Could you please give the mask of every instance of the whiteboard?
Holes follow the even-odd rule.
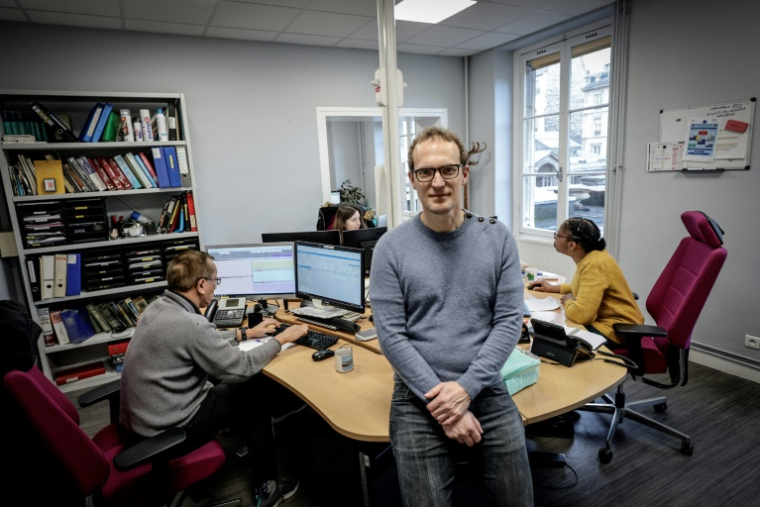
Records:
[[[672,166],[672,170],[749,170],[754,113],[755,97],[752,98],[705,106],[666,110],[660,111],[660,132],[659,143],[663,145],[681,145],[681,155],[688,140],[690,119],[718,119],[720,124],[714,160],[702,162],[679,160]],[[729,120],[747,124],[746,131],[740,132],[725,129],[726,124]]]

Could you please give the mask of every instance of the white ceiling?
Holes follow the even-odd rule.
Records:
[[[197,36],[377,50],[376,0],[0,0],[0,20]],[[397,47],[400,52],[443,55],[459,57],[472,55],[609,4],[614,0],[479,0],[477,4],[435,25],[402,21],[397,21]]]

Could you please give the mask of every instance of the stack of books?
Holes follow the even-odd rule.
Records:
[[[158,233],[162,234],[178,232],[196,232],[197,230],[194,201],[192,191],[187,191],[180,194],[173,196],[165,202],[157,226]]]

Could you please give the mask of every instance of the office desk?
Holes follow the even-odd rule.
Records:
[[[336,373],[332,357],[318,363],[311,360],[313,349],[297,346],[282,352],[263,369],[264,373],[288,388],[304,400],[338,432],[352,439],[368,442],[387,442],[391,397],[393,386],[393,371],[386,359],[379,352],[376,340],[356,346],[356,341],[340,340],[332,349],[348,344],[353,347],[355,371],[347,373]],[[531,424],[567,412],[599,397],[624,381],[627,369],[598,360],[592,361],[578,361],[573,367],[541,363],[538,383],[524,389],[513,396],[525,424]],[[559,294],[549,294],[526,290],[525,298],[559,298]],[[565,319],[564,308],[554,311],[556,322],[581,327]],[[292,315],[280,310],[276,316],[284,322],[296,321]],[[319,331],[342,336],[347,334],[313,327]],[[375,351],[365,346],[370,344],[376,344]],[[373,324],[365,321],[368,328]]]

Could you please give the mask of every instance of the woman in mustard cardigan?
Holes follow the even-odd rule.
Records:
[[[565,221],[554,235],[554,246],[557,251],[571,257],[576,264],[576,272],[570,284],[553,284],[546,281],[537,282],[531,285],[531,289],[548,292],[558,292],[562,294],[561,301],[565,306],[565,312],[568,319],[585,326],[588,330],[605,336],[608,340],[626,346],[625,339],[616,334],[613,328],[614,323],[643,324],[644,318],[625,279],[618,264],[605,250],[606,244],[597,225],[589,219],[574,217]]]

